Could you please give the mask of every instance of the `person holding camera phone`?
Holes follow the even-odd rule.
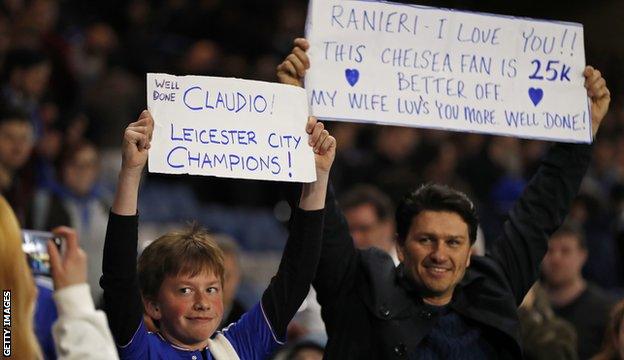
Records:
[[[47,248],[50,260],[51,274],[55,290],[53,296],[59,316],[52,329],[58,359],[117,359],[118,357],[105,315],[102,311],[96,311],[86,282],[87,260],[85,253],[78,245],[78,241],[75,231],[66,227],[60,227],[53,231],[54,235],[64,238],[65,246],[62,254],[52,241],[48,241]],[[3,327],[4,332],[9,331],[9,342],[4,344],[2,356],[14,356],[25,359],[43,359],[42,354],[33,330],[33,311],[37,294],[34,279],[26,261],[26,256],[22,247],[21,230],[14,212],[4,197],[0,196],[0,288],[3,294],[3,309],[10,314],[10,326]]]

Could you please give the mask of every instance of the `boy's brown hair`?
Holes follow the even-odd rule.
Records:
[[[212,272],[223,284],[224,270],[223,252],[208,232],[194,224],[186,230],[170,232],[160,237],[145,248],[138,260],[138,279],[142,296],[147,299],[156,299],[161,285],[166,276],[188,275],[192,277],[206,271]]]

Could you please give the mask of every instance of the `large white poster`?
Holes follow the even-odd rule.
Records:
[[[341,0],[310,0],[306,36],[312,45],[309,52],[311,67],[306,76],[305,83],[312,114],[324,119],[432,128],[574,142],[591,142],[591,118],[582,73],[585,66],[582,24],[554,22],[381,2]]]
[[[147,92],[148,108],[154,118],[155,126],[148,162],[150,172],[178,174],[209,175],[223,177],[288,181],[312,182],[316,179],[313,150],[308,144],[308,136],[305,130],[308,114],[305,91],[300,88],[280,84],[236,79],[199,76],[179,76],[149,73],[147,77]]]

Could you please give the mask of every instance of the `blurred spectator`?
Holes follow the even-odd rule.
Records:
[[[614,239],[614,235],[613,231],[614,223],[613,215],[609,209],[607,204],[591,193],[581,193],[573,201],[569,218],[571,221],[579,226],[579,230],[585,235],[587,251],[587,259],[583,267],[583,274],[584,278],[600,286],[605,289],[614,290],[621,284],[622,277],[618,270],[617,259],[617,243]],[[615,196],[611,199],[615,201]]]
[[[237,321],[247,310],[241,302],[236,298],[237,292],[241,279],[240,256],[240,250],[235,240],[227,235],[221,234],[216,234],[215,237],[216,242],[223,252],[224,258],[224,273],[223,296],[223,318],[221,324],[217,330],[219,330],[228,325]]]
[[[123,68],[119,67],[107,68],[106,73],[101,76],[99,80],[87,88],[84,94],[86,111],[92,121],[93,129],[97,136],[94,140],[97,144],[103,147],[117,147],[119,143],[118,137],[110,135],[121,133],[126,125],[132,121],[145,101],[145,83]]]
[[[372,161],[367,165],[368,169],[375,169],[373,174],[369,172],[368,176],[373,175],[370,180],[395,201],[399,199],[412,188],[418,184],[421,172],[418,170],[415,156],[415,152],[420,141],[419,131],[415,129],[390,126],[377,127],[377,137],[374,145],[375,150]]]
[[[75,144],[70,148],[66,149],[61,157],[59,170],[60,182],[49,189],[41,190],[36,194],[32,208],[32,223],[36,229],[48,230],[62,225],[74,227],[81,238],[81,246],[89,257],[88,279],[93,299],[99,304],[102,292],[98,282],[101,274],[103,243],[111,200],[98,185],[99,171],[99,156],[96,147],[91,143],[84,141]]]
[[[111,56],[119,48],[117,35],[112,27],[108,24],[100,22],[90,25],[86,30],[84,36],[83,41],[74,46],[74,51],[72,55],[72,59],[77,75],[82,87],[89,87],[107,73],[107,68],[111,65],[109,61]]]
[[[181,59],[180,68],[181,73],[185,74],[202,75],[216,75],[222,61],[222,54],[220,48],[215,42],[208,40],[201,40],[194,43],[190,46],[185,54]],[[237,68],[236,64],[233,68]]]
[[[3,82],[2,95],[5,102],[12,106],[20,107],[26,110],[34,128],[36,137],[42,136],[44,128],[43,120],[40,113],[40,103],[47,89],[51,73],[51,66],[47,57],[39,51],[27,49],[18,49],[10,51],[7,56],[2,78]]]
[[[524,355],[527,360],[571,360],[578,359],[577,350],[577,335],[572,324],[556,316],[551,307],[547,296],[544,290],[540,284],[536,283],[527,294],[519,309],[520,326],[522,342],[524,347]]]
[[[607,323],[609,311],[614,302],[612,298],[595,285],[589,283],[582,277],[581,270],[587,258],[587,251],[584,238],[581,232],[570,224],[564,224],[549,240],[547,252],[542,263],[542,270],[545,289],[555,314],[573,324],[577,333],[579,341],[578,352],[579,358],[586,359],[592,356],[599,350]]]
[[[395,228],[393,216],[394,212],[394,208],[392,203],[388,196],[372,185],[356,185],[343,194],[340,200],[340,205],[344,212],[349,228],[350,233],[356,247],[362,249],[372,247],[376,247],[388,253],[392,258],[397,266],[399,262],[397,255],[395,240],[394,241]]]
[[[28,209],[34,190],[32,174],[29,174],[25,167],[33,149],[34,141],[33,127],[28,118],[27,114],[19,109],[14,107],[8,106],[0,109],[0,194],[6,197],[13,208],[20,221],[24,223],[27,216]]]

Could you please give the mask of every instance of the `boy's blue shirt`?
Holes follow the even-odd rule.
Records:
[[[242,316],[240,320],[224,328],[221,332],[236,351],[241,360],[262,359],[268,358],[283,342],[276,338],[264,314],[260,303],[258,303]],[[128,345],[118,347],[120,359],[167,359],[210,360],[214,359],[208,348],[194,351],[188,350],[172,345],[159,334],[148,331],[143,321],[142,322]]]

